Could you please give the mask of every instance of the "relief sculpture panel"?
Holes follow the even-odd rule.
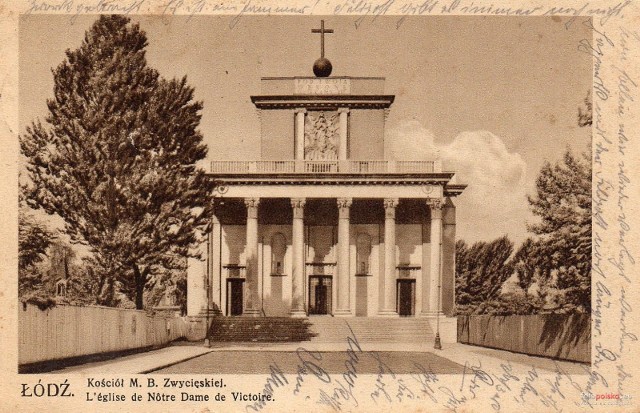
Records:
[[[305,159],[310,160],[338,160],[339,125],[338,113],[334,111],[308,111],[305,120]]]

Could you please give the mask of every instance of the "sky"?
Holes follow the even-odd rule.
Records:
[[[457,237],[469,242],[489,241],[506,234],[518,244],[528,236],[526,225],[535,221],[525,198],[535,192],[535,178],[545,161],[558,162],[568,147],[575,152],[587,150],[591,142],[590,129],[577,127],[577,112],[592,85],[592,56],[578,50],[579,41],[592,38],[588,27],[577,20],[567,27],[566,20],[556,17],[411,17],[399,22],[397,17],[368,18],[357,24],[354,17],[327,16],[324,25],[336,32],[326,35],[326,56],[333,62],[333,76],[385,76],[385,93],[396,95],[385,129],[385,150],[396,159],[430,159],[438,153],[446,169],[456,171],[456,182],[470,185],[454,202],[457,207]],[[260,93],[260,78],[272,76],[313,76],[312,64],[320,55],[319,36],[310,32],[320,26],[320,17],[244,17],[234,23],[231,16],[168,17],[135,16],[133,20],[148,34],[147,63],[167,78],[187,76],[188,83],[195,88],[196,98],[204,103],[200,129],[209,148],[209,159],[259,159],[259,119],[249,97]],[[64,50],[77,48],[96,16],[80,16],[72,21],[68,16],[28,15],[20,19],[20,60],[19,113],[21,132],[33,119],[43,119],[47,114],[46,99],[52,98],[53,78],[50,71],[65,59]]]

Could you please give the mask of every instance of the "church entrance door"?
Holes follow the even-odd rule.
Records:
[[[309,277],[309,314],[331,314],[332,281],[332,277],[325,275],[313,275]]]
[[[242,315],[243,311],[243,298],[244,278],[232,278],[227,280],[227,309],[228,315],[235,316]]]
[[[415,279],[399,279],[397,282],[397,290],[398,294],[397,299],[397,308],[399,316],[411,316],[415,314]]]

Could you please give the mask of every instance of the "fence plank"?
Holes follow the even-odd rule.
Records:
[[[507,350],[520,353],[590,363],[591,357],[590,317],[586,314],[540,314],[531,315],[491,316],[493,315],[458,316],[458,342],[468,344]]]
[[[28,304],[19,311],[19,364],[31,363],[146,347],[162,345],[186,335],[186,321],[181,318],[168,318],[164,316],[149,316],[144,311],[92,306],[81,307],[65,305],[59,305],[42,311],[34,305]],[[170,335],[166,330],[170,325]]]

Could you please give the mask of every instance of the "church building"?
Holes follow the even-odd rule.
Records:
[[[253,160],[211,160],[210,176],[217,181],[215,210],[210,237],[203,249],[203,260],[190,259],[188,274],[188,316],[202,316],[207,313],[243,317],[424,317],[433,319],[455,332],[454,303],[455,243],[456,212],[452,199],[463,191],[466,185],[453,183],[454,171],[444,170],[440,159],[398,160],[385,153],[385,122],[396,97],[386,92],[384,77],[331,77],[332,65],[324,55],[324,35],[333,31],[324,28],[314,30],[322,39],[321,57],[313,64],[314,77],[266,77],[261,79],[261,90],[251,97],[261,128],[261,158]]]

